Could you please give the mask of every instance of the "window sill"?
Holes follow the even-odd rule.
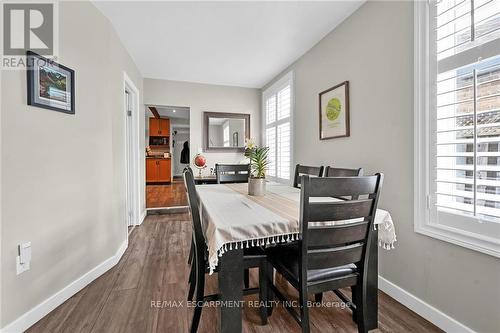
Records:
[[[459,229],[433,224],[423,224],[415,223],[414,231],[418,233],[457,245],[473,250],[499,258],[500,258],[500,245],[499,241],[492,238],[477,234],[463,231]]]

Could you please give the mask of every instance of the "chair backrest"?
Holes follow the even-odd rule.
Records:
[[[250,164],[216,164],[215,168],[216,170],[216,178],[218,184],[225,183],[243,183],[247,182],[250,175]]]
[[[187,170],[183,172],[184,183],[187,190],[187,195],[189,206],[190,213],[192,221],[193,235],[193,242],[195,250],[195,255],[198,260],[197,262],[201,262],[205,258],[206,244],[203,232],[200,213],[199,208],[199,203],[198,196],[196,192],[195,184],[193,174]]]
[[[342,168],[336,168],[328,166],[326,166],[325,171],[323,175],[325,177],[349,177],[362,176],[363,174],[363,168],[354,169]]]
[[[370,257],[365,255],[370,241],[379,196],[383,181],[383,174],[377,174],[373,176],[349,177],[315,178],[307,176],[302,176],[300,212],[300,219],[302,236],[300,245],[301,273],[307,273],[307,269],[320,269],[329,268],[351,264],[356,264],[362,267],[366,267],[366,260]],[[359,197],[360,195],[365,199],[345,200],[338,200],[331,197]],[[356,221],[341,224],[325,223],[320,222],[342,221],[356,219]]]
[[[183,169],[183,173],[187,171],[191,173],[192,174],[193,174],[193,170],[192,169],[189,165],[187,166]]]
[[[309,175],[313,176],[320,177],[322,176],[324,167],[322,166],[308,166],[297,164],[295,168],[295,173],[293,186],[297,188],[300,188],[301,180],[301,176],[304,175]]]

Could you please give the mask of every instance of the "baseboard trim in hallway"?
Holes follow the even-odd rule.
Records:
[[[474,333],[476,332],[431,305],[427,303],[388,280],[379,275],[378,282],[379,289],[397,301],[446,332],[461,333]]]
[[[188,206],[177,206],[175,207],[168,207],[148,208],[147,211],[147,215],[156,215],[171,214],[186,213],[190,210]]]
[[[3,333],[18,333],[23,332],[44,317],[49,313],[103,274],[113,267],[118,263],[128,247],[128,241],[125,240],[114,255],[92,269],[44,301],[40,303],[24,314],[0,330]]]

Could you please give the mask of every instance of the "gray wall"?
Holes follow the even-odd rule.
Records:
[[[144,103],[147,105],[166,106],[170,105],[190,107],[190,148],[191,160],[198,152],[202,147],[203,123],[203,111],[214,112],[247,113],[251,115],[251,137],[259,141],[260,135],[260,108],[261,103],[260,90],[258,89],[234,87],[154,79],[144,79]],[[242,153],[212,153],[203,153],[207,158],[207,168],[203,173],[208,174],[209,168],[214,167],[215,163],[239,163],[245,159]]]
[[[125,184],[123,70],[127,73],[142,92],[142,77],[109,23],[90,2],[61,2],[59,7],[60,31],[60,53],[59,62],[75,70],[76,102],[76,115],[69,115],[26,105],[26,71],[6,71],[2,73],[1,104],[2,111],[1,138],[2,184],[1,188],[2,248],[1,266],[2,300],[1,327],[6,325],[69,284],[105,260],[113,256],[126,239]],[[20,241],[32,241],[32,269],[16,277],[15,261]],[[141,134],[144,127],[144,117],[141,117]]]
[[[380,206],[390,211],[395,222],[398,238],[395,249],[390,251],[380,249],[380,272],[382,276],[462,323],[479,332],[500,332],[499,310],[500,306],[500,261],[496,258],[425,236],[413,232],[413,2],[391,2],[369,1],[285,71],[293,69],[295,73],[295,109],[294,130],[295,140],[294,153],[296,163],[335,165],[341,167],[365,167],[365,173],[384,172],[386,176]],[[320,141],[318,125],[318,93],[348,79],[350,83],[351,123],[351,137]]]

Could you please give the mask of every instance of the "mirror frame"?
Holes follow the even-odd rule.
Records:
[[[222,118],[245,119],[245,140],[250,140],[250,114],[238,113],[211,112],[203,112],[203,147],[204,151],[234,152],[244,152],[245,148],[243,147],[209,147],[209,118]]]

